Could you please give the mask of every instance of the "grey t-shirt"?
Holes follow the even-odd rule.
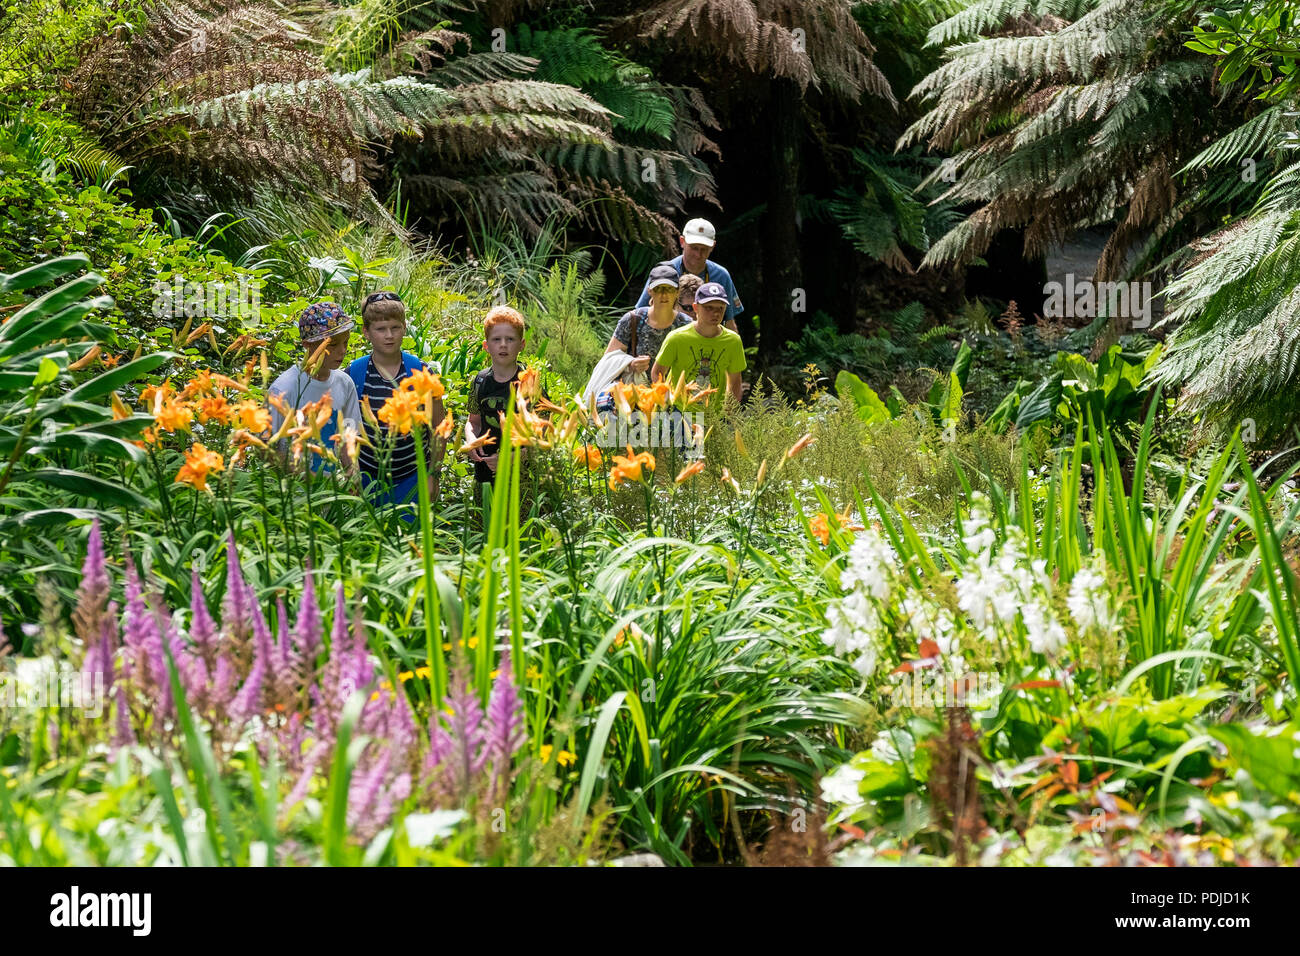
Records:
[[[619,321],[612,335],[627,348],[631,338],[632,321],[637,321],[637,336],[635,357],[648,356],[653,360],[657,357],[664,340],[675,329],[690,325],[693,319],[681,312],[676,312],[672,325],[664,329],[657,329],[649,323],[649,308],[637,308],[626,313]]]
[[[307,404],[320,400],[328,390],[332,396],[332,408],[335,416],[341,411],[346,422],[350,422],[355,429],[361,429],[361,413],[355,386],[350,376],[341,370],[332,370],[327,381],[320,381],[306,374],[299,365],[294,365],[278,376],[267,392],[282,395],[291,409],[298,409]],[[284,419],[272,406],[271,411],[273,433],[278,430]]]

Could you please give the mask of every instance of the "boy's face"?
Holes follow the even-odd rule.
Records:
[[[371,320],[364,326],[363,334],[376,354],[386,357],[397,356],[400,352],[402,340],[406,331],[406,322],[402,319],[386,317]]]
[[[346,331],[336,335],[329,339],[327,348],[324,354],[323,368],[331,371],[339,368],[346,355],[351,332]]]
[[[690,316],[694,314],[694,292],[682,292],[678,302],[678,310]]]
[[[485,343],[485,349],[496,363],[503,365],[515,362],[523,346],[523,338],[513,326],[507,323],[499,322],[491,327],[488,331]]]
[[[696,322],[702,334],[709,335],[716,334],[725,316],[727,303],[719,301],[695,303]]]

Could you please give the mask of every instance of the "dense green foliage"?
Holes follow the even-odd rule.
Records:
[[[1294,863],[1300,848],[1294,750],[1300,653],[1297,500],[1286,446],[1296,415],[1294,32],[1282,5],[1100,0],[548,3],[58,4],[39,0],[0,14],[0,864],[582,864],[646,850],[669,863]],[[277,455],[263,407],[271,378],[302,358],[295,321],[309,302],[332,299],[351,315],[379,289],[398,291],[409,312],[405,347],[434,366],[450,431],[411,426],[437,453],[412,505],[376,508],[342,467],[298,470]],[[609,442],[578,397],[648,264],[666,253],[683,218],[705,212],[720,222],[720,249],[748,302],[746,400],[699,406],[686,384],[616,394],[652,416],[699,408],[700,461],[641,432]],[[528,321],[523,359],[542,388],[511,405],[496,483],[480,487],[459,448],[489,307],[514,305]],[[1094,278],[1154,284],[1165,311],[1150,325],[1123,314],[1056,315],[1024,295],[1044,252],[1087,229],[1105,233]],[[60,670],[108,679],[94,712],[39,699]],[[289,456],[341,454],[318,436],[323,417],[285,424]],[[976,289],[983,258],[998,287]]]

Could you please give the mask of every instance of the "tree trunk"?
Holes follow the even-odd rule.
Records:
[[[769,359],[781,350],[787,340],[797,339],[806,313],[806,290],[802,290],[798,226],[796,218],[802,131],[801,95],[791,80],[775,79],[772,84],[770,107],[767,119],[770,132],[767,177],[767,207],[761,226],[761,293],[758,312],[760,318],[759,339],[760,354]]]

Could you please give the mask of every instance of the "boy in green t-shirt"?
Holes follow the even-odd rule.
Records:
[[[684,371],[688,382],[694,381],[702,388],[714,388],[719,391],[709,401],[720,400],[723,390],[739,403],[742,393],[742,371],[747,367],[741,336],[722,325],[729,300],[724,288],[720,283],[711,282],[700,285],[695,298],[695,322],[691,325],[671,332],[664,341],[652,369],[652,380],[662,377],[674,383]]]

